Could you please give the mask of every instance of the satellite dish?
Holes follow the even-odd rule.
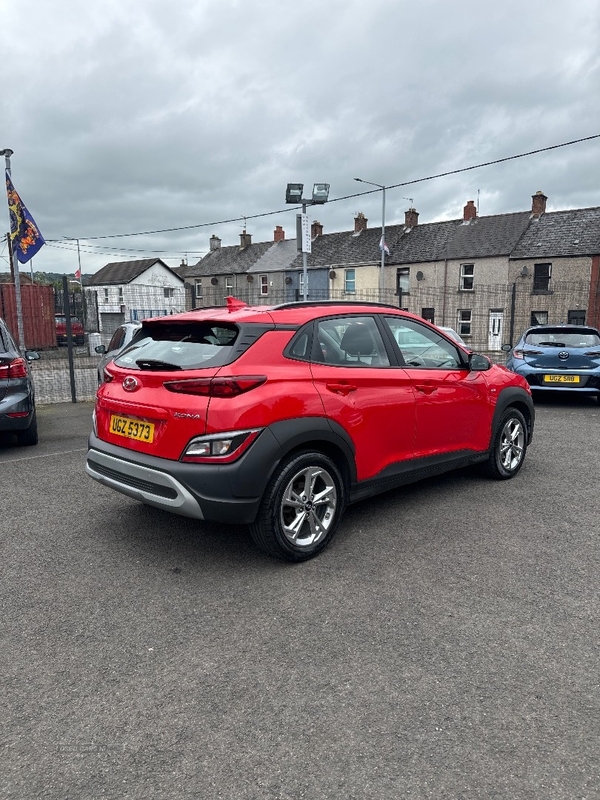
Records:
[[[421,271],[417,271],[416,276],[417,281],[422,281],[424,278],[424,273]]]

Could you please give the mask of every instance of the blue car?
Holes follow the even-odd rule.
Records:
[[[600,330],[585,325],[564,325],[540,325],[527,329],[513,348],[508,345],[503,345],[503,350],[510,351],[506,363],[508,369],[523,376],[528,382],[533,392],[551,391],[566,391],[572,393],[594,395],[600,404]]]

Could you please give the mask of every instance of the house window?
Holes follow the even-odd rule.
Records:
[[[409,293],[410,289],[410,268],[398,268],[396,277],[397,283],[397,294],[401,296]]]
[[[108,303],[109,297],[109,290],[108,288],[104,288],[104,302],[107,303]]]
[[[196,279],[195,284],[195,290],[196,300],[198,300],[202,301],[203,297],[202,279]]]
[[[458,309],[458,331],[459,335],[463,337],[471,335],[472,311],[471,309]]]
[[[226,295],[232,295],[233,293],[233,276],[226,276],[225,279],[225,287]]]
[[[531,314],[530,323],[532,326],[539,325],[544,325],[548,323],[548,311],[532,311]]]
[[[164,297],[167,298],[173,298],[174,296],[174,288],[170,288],[166,287],[164,289]]]
[[[533,292],[549,292],[549,283],[551,275],[551,264],[549,263],[534,264]]]
[[[421,313],[422,318],[434,324],[435,313],[435,309],[430,307],[426,308],[422,308],[422,315]]]
[[[473,291],[474,285],[474,264],[462,264],[460,268],[460,291]]]
[[[576,325],[585,325],[585,310],[568,310],[568,323]]]
[[[118,292],[118,297],[119,303],[123,303],[123,288],[121,287],[119,287]]]
[[[356,290],[356,282],[355,269],[353,268],[351,269],[346,269],[344,272],[344,292],[348,294],[355,294]]]
[[[268,295],[268,276],[266,275],[261,275],[260,278],[260,294],[264,296],[264,295]]]

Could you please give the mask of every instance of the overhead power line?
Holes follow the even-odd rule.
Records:
[[[497,159],[420,178],[387,185],[385,190],[408,186],[481,168],[515,160],[593,140],[600,138],[600,133],[585,137]],[[150,235],[211,227],[252,219],[262,218],[297,210],[300,206],[287,207],[282,209],[223,220],[177,227],[120,234],[77,237],[88,241]],[[379,192],[381,189],[373,189],[331,199],[327,203],[337,202]]]

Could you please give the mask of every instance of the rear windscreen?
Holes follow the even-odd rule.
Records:
[[[191,323],[143,325],[130,344],[115,360],[116,365],[130,369],[155,370],[185,370],[213,366],[219,366],[228,362],[231,351],[239,335],[239,329],[234,325],[214,324],[208,323]]]
[[[526,343],[532,345],[540,345],[560,347],[595,347],[600,345],[600,337],[592,330],[582,328],[582,331],[565,331],[559,328],[555,329],[545,329],[541,331],[531,331],[526,338]]]

